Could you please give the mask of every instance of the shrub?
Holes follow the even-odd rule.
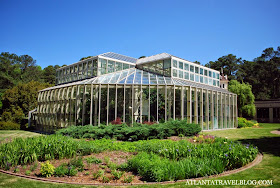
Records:
[[[252,127],[253,126],[256,124],[257,126],[257,122],[255,121],[250,121],[245,118],[241,117],[238,117],[238,128]]]
[[[169,127],[175,131],[175,135],[182,135],[180,134],[187,136],[192,136],[198,134],[201,130],[201,129],[200,125],[196,124],[192,124],[188,123],[187,122],[186,118],[185,120],[171,120],[166,122],[165,124]]]
[[[78,171],[76,170],[74,166],[68,166],[68,171],[67,175],[70,176],[75,176],[76,175]]]
[[[13,121],[6,121],[8,122],[2,121],[0,123],[0,130],[19,130],[20,128],[20,124],[12,122]]]
[[[47,177],[47,178],[52,176],[54,174],[55,168],[49,161],[45,161],[47,162],[41,164],[41,168],[40,173],[41,171],[42,176]]]
[[[122,124],[121,118],[119,117],[118,117],[110,123],[113,125]]]
[[[84,169],[84,165],[82,157],[77,157],[79,158],[74,157],[76,158],[71,159],[69,163],[68,162],[68,166],[73,166],[73,167],[78,169],[78,171],[83,171]]]
[[[2,120],[5,122],[12,121],[13,120],[12,113],[8,111],[4,111],[2,115]]]
[[[56,168],[55,169],[55,176],[62,177],[63,177],[68,174],[69,171],[66,164],[63,164],[61,165]]]
[[[148,125],[152,125],[156,123],[157,122],[148,121],[144,121],[143,125],[144,124]]]
[[[94,139],[107,138],[114,138],[119,140],[128,141],[133,141],[151,139],[164,139],[168,137],[173,135],[177,136],[181,134],[187,136],[191,136],[197,134],[202,130],[198,124],[188,124],[186,120],[173,120],[165,123],[154,124],[150,123],[150,125],[144,124],[134,123],[132,128],[124,124],[117,124],[113,125],[111,124],[107,126],[102,125],[99,127],[90,125],[84,126],[73,126],[57,131],[57,134],[68,135],[74,138],[89,138]]]

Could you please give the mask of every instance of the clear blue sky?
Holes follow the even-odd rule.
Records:
[[[78,61],[81,57],[100,54],[107,52],[114,52],[137,58],[143,55],[148,56],[164,52],[192,61],[199,61],[203,64],[216,60],[220,57],[231,53],[246,60],[250,60],[261,55],[264,48],[280,46],[280,20],[279,12],[280,0],[219,0],[180,0],[138,0],[129,0],[125,1],[119,0],[100,1],[86,0],[71,1],[67,0],[50,0],[46,1],[38,0],[0,0],[0,16],[1,20],[0,37],[0,52],[8,52],[20,55],[27,54],[37,60],[37,64],[41,66],[71,64]]]

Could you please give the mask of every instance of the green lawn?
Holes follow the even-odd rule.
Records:
[[[18,130],[0,130],[0,143],[7,142],[11,140],[12,139],[19,137],[25,138],[27,137],[38,136],[41,134],[37,133],[28,131]]]
[[[223,177],[209,179],[218,180],[273,180],[273,187],[280,187],[280,180],[279,176],[280,172],[280,135],[271,134],[270,131],[280,129],[280,124],[259,124],[262,126],[259,128],[237,129],[226,130],[222,130],[209,132],[205,132],[202,134],[209,134],[218,136],[223,137],[228,137],[229,139],[238,140],[244,143],[250,143],[256,145],[263,152],[264,156],[263,161],[259,164],[247,170],[238,173]],[[42,188],[49,187],[93,187],[91,186],[83,186],[63,184],[46,183],[42,182],[15,177],[0,173],[0,187],[7,187],[11,188],[16,187],[38,187]],[[39,134],[31,132],[23,131],[0,131],[0,142],[8,138],[35,136]],[[186,187],[185,182],[180,182],[182,183],[177,183],[165,185],[163,187]],[[158,187],[163,185],[150,185],[148,186],[137,186],[140,187]],[[218,187],[216,186],[199,186],[202,187]],[[250,187],[248,186],[241,186],[244,187]],[[233,186],[227,186],[230,187],[235,187]]]

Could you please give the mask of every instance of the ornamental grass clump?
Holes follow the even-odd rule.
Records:
[[[7,162],[14,166],[33,163],[35,161],[44,161],[48,160],[57,159],[70,158],[76,155],[78,148],[79,143],[71,138],[59,135],[52,135],[50,136],[44,136],[29,138],[17,138],[9,143],[2,144],[0,147],[0,164],[1,168],[5,167]]]
[[[254,160],[258,152],[257,148],[250,145],[242,145],[241,143],[229,141],[227,139],[219,138],[215,138],[215,140],[212,144],[206,143],[196,144],[189,142],[186,140],[175,141],[167,140],[154,140],[144,141],[136,143],[138,150],[140,153],[128,160],[127,169],[139,174],[144,181],[168,181],[199,177],[222,173],[223,171],[238,168],[243,166]]]

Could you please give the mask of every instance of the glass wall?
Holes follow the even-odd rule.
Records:
[[[213,86],[220,87],[220,81],[219,83],[220,76],[218,71],[211,70],[208,68],[204,67],[200,65],[195,65],[194,63],[185,61],[183,60],[172,59],[172,76],[175,77],[188,80],[205,84]]]
[[[127,63],[109,60],[108,60],[104,58],[95,58],[97,59],[84,60],[75,64],[63,67],[60,68],[56,70],[56,85],[67,83],[75,81],[82,80],[94,77],[101,75],[118,71],[135,67],[135,65]]]
[[[153,62],[137,65],[137,68],[144,70],[148,72],[154,73],[166,76],[171,76],[171,59],[164,59],[166,60],[161,60]]]
[[[237,125],[237,116],[236,95],[187,86],[165,85],[129,85],[107,84],[87,84],[83,85],[75,85],[42,91],[39,93],[38,100],[37,123],[37,128],[44,131],[49,132],[72,125],[83,125],[92,124],[97,126],[102,124],[107,125],[118,117],[124,122],[132,126],[134,122],[143,123],[148,121],[155,122],[162,122],[172,119],[182,119],[187,118],[189,122],[200,124],[203,130],[213,129],[232,128]]]

